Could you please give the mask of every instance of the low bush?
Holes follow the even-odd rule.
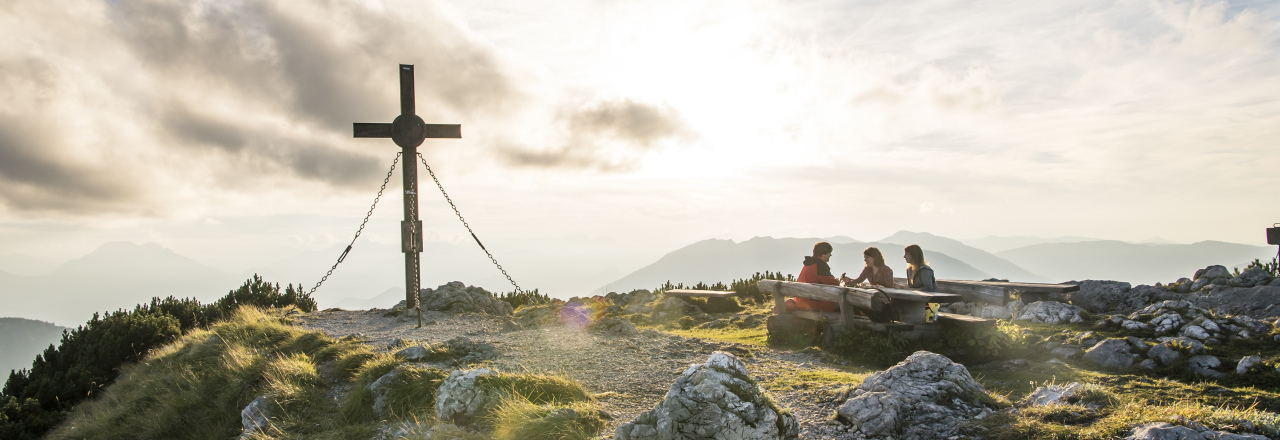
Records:
[[[265,282],[255,274],[241,286],[213,303],[202,305],[196,299],[154,298],[148,304],[136,306],[133,310],[120,310],[102,315],[96,313],[86,324],[65,332],[57,347],[51,346],[35,359],[30,369],[11,372],[0,395],[0,439],[32,439],[41,437],[60,422],[71,408],[80,402],[93,397],[104,387],[115,381],[122,365],[139,360],[150,351],[173,341],[183,334],[225,320],[241,306],[270,307],[291,307],[307,312],[316,310],[316,303],[309,295],[290,285],[282,292],[279,285]]]

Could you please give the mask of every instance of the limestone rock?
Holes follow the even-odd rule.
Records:
[[[740,360],[728,353],[714,351],[705,364],[690,365],[675,382],[663,400],[655,408],[616,428],[614,440],[739,439],[796,439],[800,433],[797,418],[787,410],[779,410],[770,398],[763,393]]]
[[[274,400],[268,395],[262,395],[254,400],[241,411],[242,430],[242,438],[257,432],[265,430],[270,425],[270,419],[269,406],[273,404]]]
[[[1159,360],[1161,364],[1166,366],[1171,365],[1179,360],[1182,355],[1178,350],[1172,348],[1168,345],[1164,344],[1158,344],[1150,349],[1148,352],[1148,357],[1155,360]]]
[[[514,314],[513,319],[519,326],[526,328],[534,328],[561,324],[560,323],[557,304],[545,304],[541,305],[524,307]]]
[[[982,307],[978,314],[979,317],[986,319],[1011,319],[1013,314],[1011,305],[1005,306],[1000,306],[987,304]]]
[[[1238,363],[1236,369],[1236,374],[1240,374],[1242,375],[1247,373],[1256,366],[1260,365],[1262,361],[1261,357],[1252,355],[1242,358]]]
[[[1132,288],[1128,282],[1086,280],[1080,283],[1080,290],[1067,294],[1067,298],[1072,304],[1094,313],[1102,313],[1112,309],[1123,302],[1125,294]]]
[[[1184,426],[1174,425],[1164,422],[1156,422],[1135,427],[1132,434],[1123,440],[1263,440],[1267,437],[1254,434],[1238,434],[1220,431],[1207,430],[1201,431]]]
[[[501,316],[510,316],[514,313],[511,305],[494,297],[493,294],[479,287],[473,286],[469,287],[458,281],[454,281],[439,286],[435,289],[426,288],[421,290],[419,294],[419,300],[423,310],[432,310],[450,313],[482,313]]]
[[[1085,351],[1075,345],[1060,345],[1050,350],[1050,354],[1053,358],[1066,360],[1071,359],[1080,358]]]
[[[1059,404],[1067,404],[1074,403],[1079,400],[1080,395],[1084,389],[1084,385],[1078,382],[1073,382],[1066,385],[1052,385],[1039,387],[1016,404],[1021,407],[1036,406],[1043,406]]]
[[[1209,355],[1197,355],[1188,359],[1188,363],[1187,370],[1196,375],[1215,378],[1222,378],[1226,375],[1216,369],[1221,367],[1221,361],[1217,357]]]
[[[428,356],[428,352],[424,347],[418,346],[413,346],[402,349],[393,355],[399,359],[412,362],[420,362],[425,360]]]
[[[890,437],[896,439],[926,439],[945,438],[959,434],[960,425],[967,420],[984,417],[995,412],[984,403],[985,389],[971,377],[967,369],[944,356],[924,351],[918,351],[890,369],[872,374],[851,393],[851,397],[837,409],[837,420],[852,426],[855,431],[867,437]]]
[[[1188,337],[1203,341],[1210,338],[1210,334],[1202,327],[1195,325],[1186,325],[1181,330],[1181,334]]]
[[[697,315],[702,313],[701,309],[676,297],[667,297],[653,307],[651,314],[656,321],[675,319],[684,316]]]
[[[1056,324],[1077,323],[1082,322],[1083,318],[1079,314],[1085,310],[1080,307],[1053,301],[1041,301],[1028,304],[1022,311],[1018,317],[1014,318],[1015,321],[1028,321],[1032,323]]]
[[[1121,370],[1129,368],[1133,365],[1133,359],[1130,355],[1130,344],[1124,339],[1113,338],[1100,342],[1085,352],[1084,358],[1097,364],[1103,369],[1112,370]]]
[[[498,354],[497,349],[493,344],[482,342],[477,342],[465,336],[458,336],[437,346],[428,357],[423,358],[429,362],[447,362],[467,365],[497,358]]]
[[[483,376],[497,374],[493,371],[485,368],[470,370],[455,370],[443,381],[436,395],[435,408],[438,419],[444,421],[464,426],[472,424],[480,417],[484,415],[498,403],[501,397],[498,391],[476,385],[476,378]]]
[[[379,417],[386,417],[386,398],[392,384],[396,381],[400,374],[399,368],[390,371],[366,387],[374,398],[373,411]]]
[[[613,317],[605,317],[594,322],[588,327],[590,330],[602,333],[624,336],[636,336],[639,332],[631,322],[625,319]]]
[[[1203,273],[1196,277],[1197,280],[1204,278],[1213,279],[1228,278],[1233,277],[1231,273],[1225,266],[1219,265],[1214,265],[1205,268]]]

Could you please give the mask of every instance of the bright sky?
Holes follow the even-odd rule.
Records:
[[[0,251],[65,261],[113,240],[154,241],[220,269],[236,271],[349,240],[399,149],[388,140],[351,139],[351,122],[389,122],[398,111],[396,64],[417,66],[417,113],[430,123],[462,123],[463,140],[428,140],[421,150],[491,251],[609,238],[640,265],[678,247],[706,238],[845,236],[871,241],[905,229],[957,238],[997,235],[1081,236],[1138,241],[1155,235],[1178,242],[1217,240],[1263,245],[1263,229],[1280,219],[1280,3],[1272,1],[845,1],[314,1],[164,1],[8,0],[0,9]],[[427,179],[422,184],[423,218],[432,237],[458,242],[465,233]],[[398,242],[399,172],[365,237],[384,243]]]

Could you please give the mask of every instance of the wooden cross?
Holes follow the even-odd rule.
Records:
[[[390,123],[354,123],[353,132],[355,138],[390,138],[401,147],[404,161],[402,169],[404,196],[404,211],[405,219],[402,223],[402,251],[405,255],[406,308],[418,308],[417,296],[419,289],[420,254],[422,250],[422,224],[418,217],[417,164],[417,148],[427,138],[461,138],[460,124],[426,124],[415,112],[414,77],[413,65],[400,64],[400,88],[401,114]],[[421,316],[419,312],[419,327],[421,324]]]

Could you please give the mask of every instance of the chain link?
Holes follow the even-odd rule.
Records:
[[[338,265],[342,263],[352,248],[354,242],[358,239],[370,218],[384,191],[389,181],[400,158],[402,153],[397,152],[397,154],[386,177],[385,177],[380,189],[364,219],[355,233],[353,238],[335,263],[321,279],[308,293],[309,296],[316,291],[327,278],[331,275]]]
[[[461,222],[475,241],[497,268],[515,288],[515,293],[520,294],[524,292],[497,260],[485,247],[478,238],[447,193],[421,153],[418,156],[429,174]]]

